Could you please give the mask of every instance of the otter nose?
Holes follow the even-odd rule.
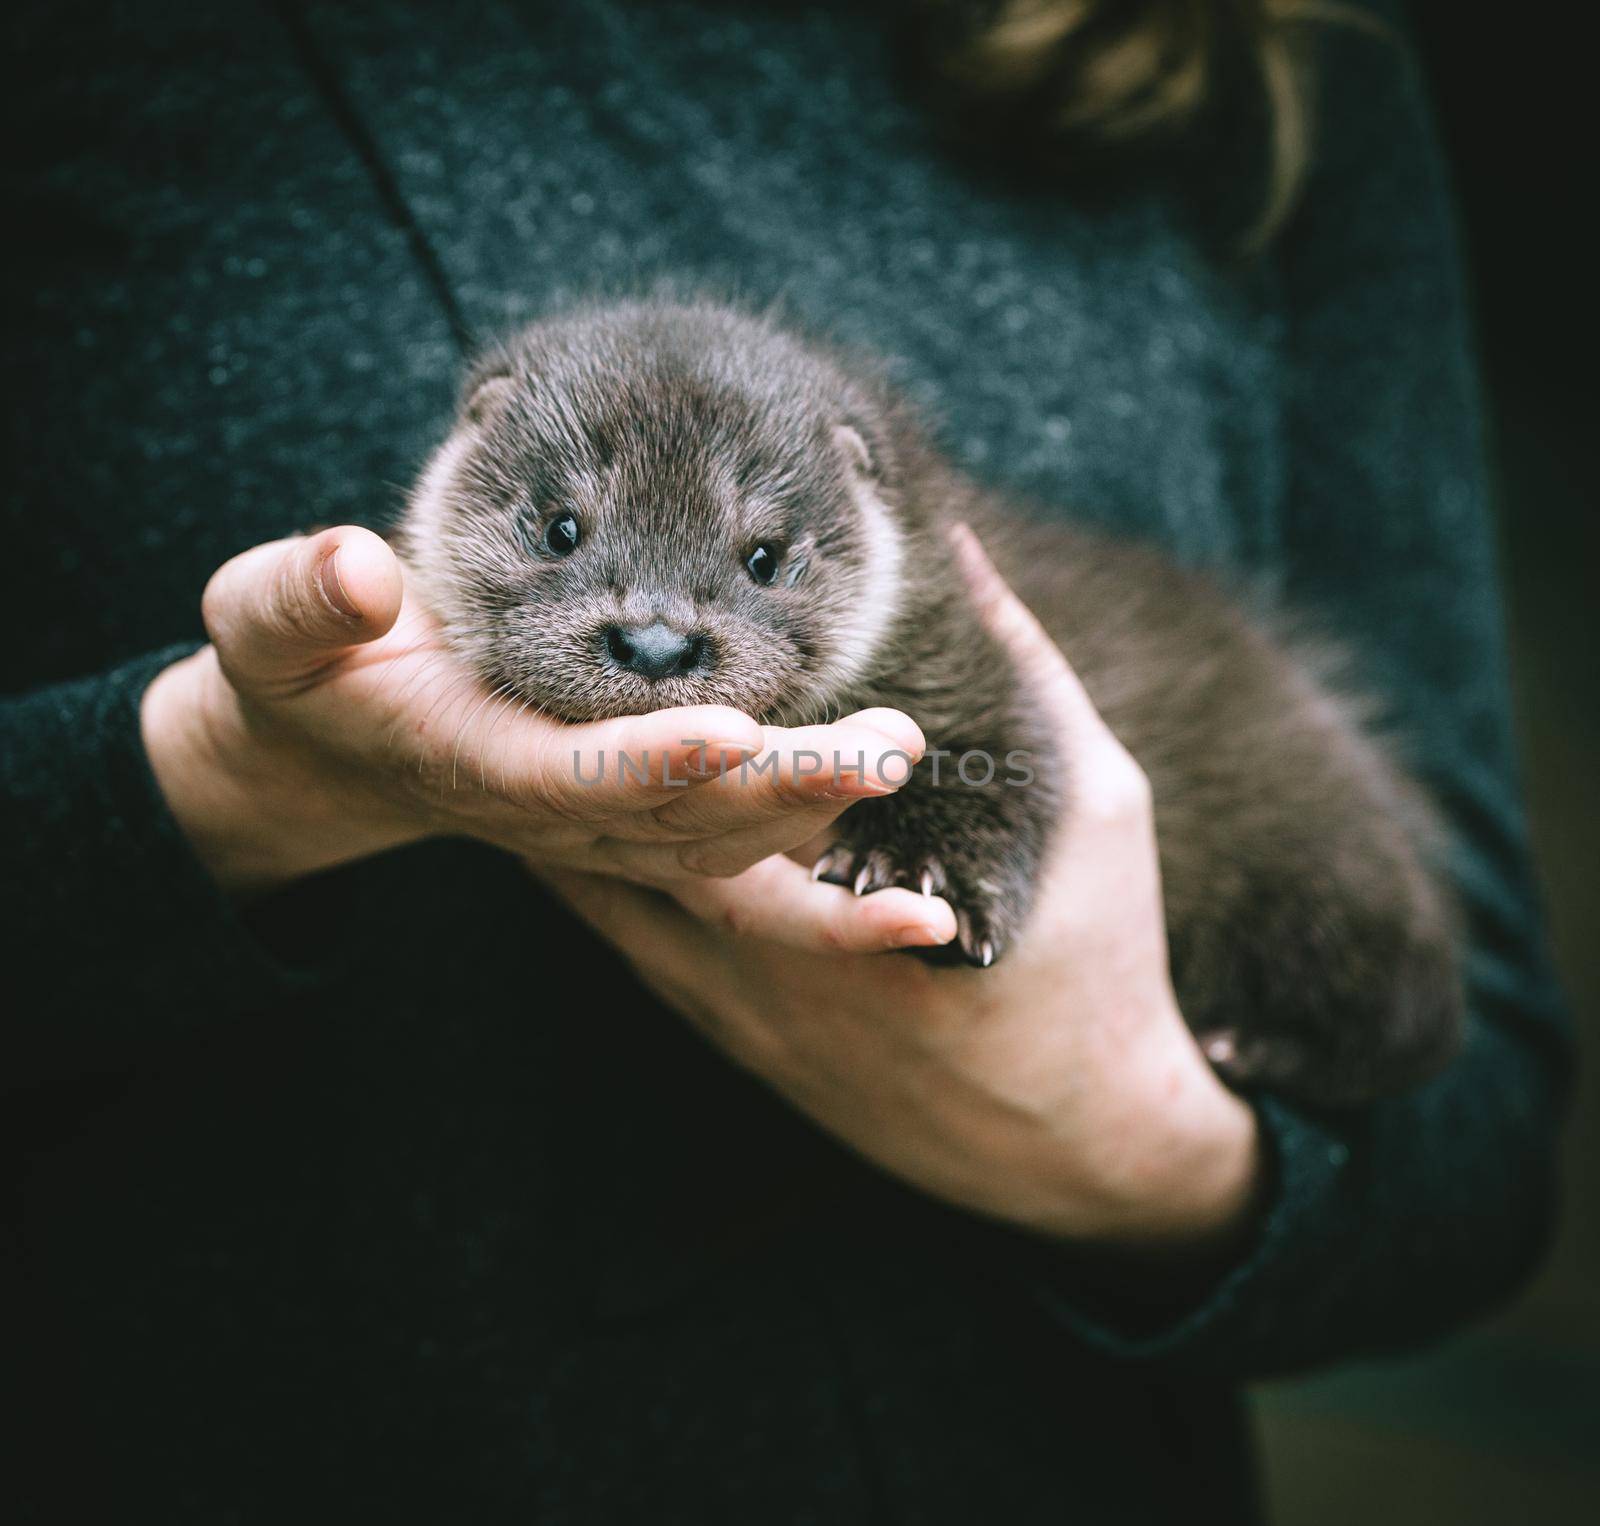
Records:
[[[605,644],[610,657],[621,667],[651,679],[692,673],[709,665],[709,641],[703,634],[684,634],[658,620],[646,626],[610,626],[605,633]]]

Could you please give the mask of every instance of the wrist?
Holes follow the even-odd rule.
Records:
[[[1117,1086],[1100,1090],[1092,1130],[1068,1156],[1038,1173],[1043,1181],[1066,1174],[1043,1202],[1059,1199],[1060,1209],[1053,1212],[1036,1200],[1030,1213],[1016,1216],[1040,1234],[1139,1256],[1204,1260],[1228,1255],[1253,1225],[1263,1177],[1261,1140],[1254,1110],[1220,1083],[1192,1040],[1174,1003],[1158,1020],[1137,1025],[1151,1040],[1121,1047],[1116,1060]]]
[[[290,746],[275,745],[249,717],[238,695],[222,674],[210,646],[158,673],[141,704],[141,730],[151,769],[172,813],[200,861],[227,892],[245,894],[265,892],[322,869],[378,852],[425,835],[421,827],[372,809],[369,803],[332,788],[313,763]]]
[[[1169,1034],[1132,1070],[1129,1103],[1128,1147],[1114,1170],[1112,1200],[1116,1207],[1106,1238],[1130,1246],[1202,1255],[1235,1245],[1253,1223],[1263,1176],[1261,1139],[1255,1113],[1248,1104],[1222,1084],[1200,1052],[1174,1008]]]

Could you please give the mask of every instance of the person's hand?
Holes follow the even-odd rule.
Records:
[[[924,749],[921,733],[905,716],[889,710],[866,711],[828,727],[769,729],[730,707],[692,707],[583,725],[557,723],[486,689],[445,650],[434,619],[405,594],[402,566],[382,539],[361,528],[345,527],[259,546],[224,564],[206,588],[202,609],[211,645],[159,674],[144,697],[141,723],[153,771],[177,819],[216,879],[230,890],[265,890],[323,867],[431,836],[469,835],[542,864],[600,870],[652,885],[737,872],[816,836],[853,800],[892,791]],[[954,933],[948,908],[904,891],[883,906],[843,919],[853,948],[945,941]],[[739,760],[776,755],[769,770],[741,772]],[[796,927],[797,939],[828,934]]]
[[[988,620],[1055,713],[1072,766],[1073,794],[1032,921],[1019,945],[994,970],[936,969],[908,956],[804,954],[769,940],[786,925],[824,926],[828,910],[878,901],[816,882],[796,862],[769,858],[738,879],[679,886],[668,896],[578,872],[544,875],[574,908],[627,957],[643,980],[735,1060],[758,1074],[819,1124],[889,1171],[950,1202],[1045,1233],[1107,1243],[1217,1247],[1247,1219],[1258,1173],[1255,1116],[1215,1078],[1186,1028],[1170,983],[1150,793],[1142,771],[1107,729],[1060,653],[967,537],[964,556]]]

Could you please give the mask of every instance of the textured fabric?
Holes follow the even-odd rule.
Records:
[[[6,95],[22,162],[5,298],[14,353],[4,611],[5,920],[13,991],[0,1039],[17,1171],[4,1306],[31,1497],[40,1518],[184,1521],[1117,1522],[1250,1518],[1252,1487],[1233,1388],[1254,1376],[1433,1337],[1506,1295],[1543,1242],[1566,1048],[1529,886],[1509,743],[1473,368],[1438,157],[1403,49],[1353,28],[1322,44],[1322,150],[1304,210],[1267,259],[1245,266],[1217,254],[1194,204],[1151,179],[1094,201],[950,151],[931,112],[904,94],[884,21],[868,6],[507,1],[459,6],[48,6],[12,16]],[[240,548],[316,521],[383,522],[449,413],[462,341],[534,315],[565,294],[638,289],[662,278],[775,303],[810,327],[884,354],[966,467],[1040,505],[1160,540],[1182,559],[1273,582],[1347,640],[1451,814],[1473,940],[1471,1037],[1451,1071],[1415,1095],[1336,1120],[1261,1102],[1275,1178],[1259,1235],[1213,1289],[1179,1309],[1103,1288],[1058,1251],[923,1200],[847,1155],[690,1037],[508,863],[470,845],[431,845],[316,878],[243,915],[192,862],[141,757],[136,707],[147,680],[198,634],[198,594],[210,570]]]

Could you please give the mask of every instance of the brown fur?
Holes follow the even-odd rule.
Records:
[[[942,892],[959,912],[958,957],[986,966],[1024,935],[1040,865],[1054,827],[1072,807],[1071,770],[1006,656],[982,630],[953,561],[947,527],[968,521],[1057,642],[1153,786],[1174,984],[1185,1016],[1224,1075],[1328,1104],[1352,1103],[1417,1080],[1448,1058],[1459,1032],[1460,997],[1448,896],[1429,867],[1430,815],[1419,791],[1364,726],[1359,705],[1319,675],[1327,665],[1158,552],[1078,528],[1032,524],[952,470],[876,380],[764,322],[713,304],[634,303],[584,311],[532,328],[486,358],[471,378],[458,427],[417,488],[401,532],[402,549],[452,641],[490,682],[571,720],[691,703],[733,703],[763,719],[796,723],[881,704],[906,710],[945,756],[937,785],[927,759],[898,794],[851,808],[821,874],[864,894],[896,883]],[[602,635],[615,621],[659,619],[702,636],[712,656],[703,671],[651,679],[617,668]],[[782,572],[772,587],[756,586],[743,562],[755,542],[782,546]],[[560,513],[576,514],[584,539],[566,558],[543,549],[542,530]],[[995,760],[989,782],[963,781],[954,765],[967,752]],[[1018,786],[1014,756],[1025,755],[1033,782]]]

